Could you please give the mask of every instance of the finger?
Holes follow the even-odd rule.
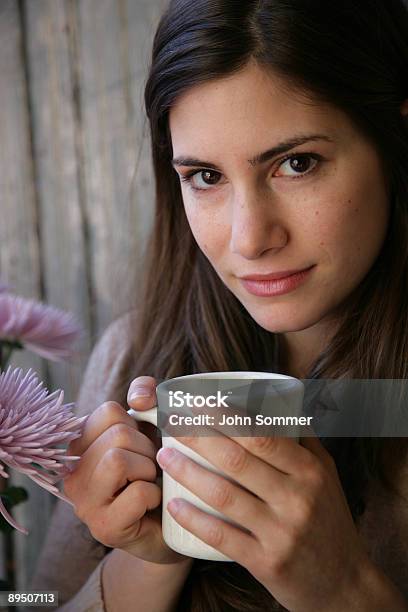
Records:
[[[294,484],[287,474],[281,472],[246,450],[242,445],[236,442],[239,438],[233,440],[220,434],[202,437],[181,437],[176,439],[181,443],[187,446],[209,461],[222,475],[234,481],[270,505],[278,503],[283,503],[288,493],[292,493]]]
[[[152,441],[147,436],[123,423],[116,423],[103,432],[86,450],[70,475],[63,480],[74,479],[82,485],[89,480],[96,467],[106,453],[110,453],[117,449],[122,449],[145,456],[155,463],[156,459],[156,448]]]
[[[146,540],[146,544],[151,551],[152,545],[152,529],[156,534],[156,538],[162,538],[161,521],[161,516],[158,520],[151,515],[145,513],[156,510],[161,503],[162,495],[160,487],[154,483],[137,480],[126,487],[126,488],[109,507],[108,514],[112,521],[118,520],[117,529],[123,532],[124,539],[124,543],[129,544],[131,539],[141,539],[148,533],[150,537]],[[139,549],[140,554],[143,552]]]
[[[67,450],[69,454],[82,455],[99,436],[113,425],[117,423],[122,423],[127,425],[135,430],[139,430],[136,422],[117,401],[107,401],[98,406],[98,408],[90,414],[84,425],[81,436],[70,442]]]
[[[210,434],[192,437],[188,436],[174,437],[181,443],[192,449],[207,459],[214,465],[222,470],[235,479],[243,467],[248,473],[251,478],[255,474],[249,474],[249,468],[261,466],[254,458],[262,461],[275,469],[277,473],[288,475],[295,475],[301,472],[303,466],[313,463],[314,459],[309,450],[299,445],[295,439],[272,436],[262,437],[258,436],[250,437],[239,436],[231,438],[217,431],[215,427],[203,428]],[[245,457],[244,449],[248,451],[249,456]]]
[[[209,427],[200,426],[200,431],[202,435],[191,437],[188,436],[174,437],[182,443],[192,448],[213,462],[208,456],[203,454],[210,445],[213,450],[216,446],[220,446],[220,442],[214,442],[217,436],[223,436],[225,441],[229,440],[244,448],[251,454],[283,473],[296,476],[300,474],[304,465],[310,466],[315,459],[312,453],[307,449],[299,444],[296,439],[289,437],[280,437],[272,435],[268,436],[235,436],[231,437],[223,433],[223,427],[218,425],[216,420],[215,423]],[[213,439],[213,442],[205,442],[203,441]]]
[[[127,396],[127,402],[130,407],[136,410],[146,410],[155,406],[157,402],[156,391],[156,381],[154,377],[148,376],[139,376],[133,380],[130,384]]]
[[[186,501],[177,498],[172,500],[167,504],[167,508],[172,517],[184,528],[210,546],[221,552],[234,561],[245,567],[250,559],[254,559],[258,553],[259,545],[253,536],[226,522],[205,512],[200,510],[193,505]]]
[[[270,519],[270,512],[266,504],[260,499],[249,492],[219,475],[211,472],[175,449],[165,448],[158,453],[158,461],[171,477],[184,486],[212,508],[223,514],[242,527],[250,531],[256,529],[257,533],[264,533]]]
[[[92,496],[92,504],[98,507],[112,503],[130,483],[138,480],[154,482],[157,477],[157,470],[154,462],[149,458],[134,452],[118,448],[112,448],[105,453],[83,486],[88,491],[88,496]]]
[[[301,475],[303,468],[313,463],[313,457],[309,450],[300,445],[295,438],[280,437],[270,436],[238,437],[234,438],[235,442],[244,448],[250,453],[281,472],[291,476],[296,476]]]
[[[160,487],[154,483],[138,480],[128,485],[124,491],[114,500],[110,507],[110,513],[112,517],[117,517],[119,525],[125,528],[131,526],[132,522],[144,516],[147,511],[154,509],[161,504],[162,494]]]
[[[128,485],[124,491],[117,497],[113,503],[101,511],[100,523],[96,522],[92,531],[95,538],[109,546],[118,547],[129,545],[148,531],[155,528],[161,531],[160,525],[149,516],[145,516],[147,511],[157,508],[161,501],[161,490],[156,484],[139,480]],[[109,531],[110,535],[104,535]]]
[[[156,385],[156,381],[154,377],[148,376],[139,376],[132,381],[129,387],[127,398],[128,405],[135,410],[147,410],[157,406]],[[138,429],[151,439],[155,446],[156,450],[161,447],[161,431],[154,425],[148,422],[138,421]]]

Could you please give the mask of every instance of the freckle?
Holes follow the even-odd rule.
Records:
[[[324,242],[322,242],[321,241],[320,246],[324,246]]]
[[[351,199],[350,200],[349,198],[348,203],[351,203]]]
[[[357,206],[354,210],[355,213],[356,211],[356,214],[359,210],[359,209]]]
[[[315,214],[316,216],[319,215],[319,211],[315,211]]]

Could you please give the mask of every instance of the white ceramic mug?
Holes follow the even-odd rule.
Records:
[[[227,522],[242,528],[229,518],[215,510],[194,494],[172,478],[167,472],[163,471],[162,523],[163,537],[168,546],[177,552],[190,557],[218,561],[232,561],[231,559],[207,544],[179,525],[167,510],[167,504],[173,497],[183,498],[205,512],[223,519]],[[268,379],[288,381],[282,390],[286,406],[290,406],[290,413],[300,415],[302,411],[303,404],[304,386],[302,382],[295,378],[280,374],[242,371],[244,372],[219,372],[201,373],[177,377],[163,381],[156,388],[159,405],[148,410],[140,411],[130,409],[126,411],[137,420],[149,422],[158,426],[158,407],[168,410],[168,404],[161,406],[164,397],[168,394],[169,386],[174,387],[175,381],[184,381],[198,379],[211,379],[219,381],[223,379],[228,379],[228,388],[234,387],[231,379],[237,379],[237,387],[242,379]],[[188,447],[169,435],[162,435],[162,446],[175,448],[210,471],[221,475],[228,480],[235,482],[228,475],[217,469],[203,457]],[[273,404],[281,406],[277,397],[272,395],[269,400]]]

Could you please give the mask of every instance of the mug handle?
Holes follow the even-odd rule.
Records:
[[[150,409],[141,411],[137,411],[131,408],[126,412],[138,421],[143,421],[151,423],[157,427],[157,412],[158,408],[156,406]]]
[[[143,421],[151,423],[157,427],[157,412],[158,408],[156,406],[148,410],[142,411],[136,411],[131,408],[126,412],[138,421]],[[157,476],[155,483],[162,487],[162,476]]]

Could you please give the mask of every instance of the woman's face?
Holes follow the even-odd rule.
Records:
[[[236,75],[196,86],[181,96],[170,112],[170,125],[175,169],[180,177],[185,212],[197,243],[219,276],[261,327],[274,332],[303,330],[330,318],[330,314],[362,280],[373,264],[382,246],[387,231],[389,198],[380,160],[372,144],[357,131],[343,112],[327,105],[307,104],[276,79],[252,63]],[[239,277],[302,269],[313,267],[300,284],[283,288],[283,293],[257,295]],[[252,159],[286,141],[303,138],[303,144],[281,148],[280,152],[257,161]],[[183,179],[194,172],[189,181]]]

